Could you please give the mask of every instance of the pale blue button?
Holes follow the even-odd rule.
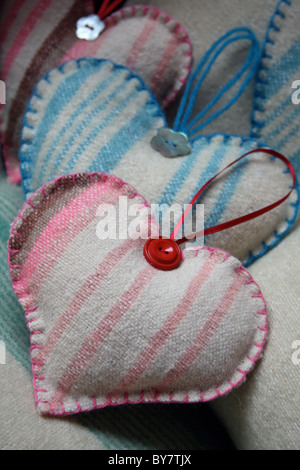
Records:
[[[171,157],[184,156],[190,154],[192,149],[188,139],[187,135],[181,132],[176,132],[170,129],[163,128],[158,131],[157,135],[152,138],[151,143],[152,148],[158,151],[166,157]]]

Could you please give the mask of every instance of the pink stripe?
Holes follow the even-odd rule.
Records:
[[[167,374],[160,384],[155,387],[158,390],[166,390],[174,380],[178,379],[183,374],[184,374],[205,348],[221,323],[235,299],[244,284],[244,277],[240,270],[237,270],[235,278],[218,305],[197,336],[194,342],[187,350],[177,362],[173,369]]]
[[[58,385],[51,402],[53,406],[57,407],[63,400],[70,389],[91,361],[97,352],[100,346],[109,335],[126,312],[132,307],[157,271],[148,265],[135,279],[129,288],[116,303],[105,317],[96,328],[86,339],[71,363],[67,368],[63,376]]]
[[[170,63],[174,56],[175,52],[177,48],[177,37],[175,36],[170,39],[170,40],[166,48],[161,60],[158,65],[156,70],[153,76],[151,84],[151,91],[156,92],[159,88],[163,79],[167,72],[168,67]]]
[[[38,22],[41,18],[45,12],[50,6],[53,0],[45,0],[37,3],[26,19],[15,40],[7,54],[3,66],[3,74],[4,80],[6,79],[12,66],[14,61],[25,43],[27,39],[32,32]]]
[[[21,272],[21,277],[24,281],[23,288],[26,291],[36,271],[53,246],[55,247],[55,252],[51,258],[43,268],[43,277],[39,276],[34,283],[34,289],[38,290],[43,281],[54,265],[65,250],[71,243],[74,237],[84,230],[87,224],[95,218],[95,209],[100,203],[105,201],[98,199],[101,194],[105,193],[107,202],[113,193],[112,188],[106,184],[95,184],[75,198],[62,210],[52,218],[39,237],[33,246]],[[64,242],[59,245],[55,243],[58,238],[61,237],[61,233],[69,227],[71,221],[73,226],[72,232]],[[89,205],[89,211],[81,211],[85,206]],[[120,192],[116,192],[114,197],[118,198]],[[113,202],[110,198],[108,202]]]
[[[17,0],[11,9],[10,9],[9,13],[5,19],[0,32],[0,43],[1,45],[4,41],[7,35],[8,31],[9,31],[18,15],[19,11],[23,6],[26,0],[18,0],[18,2]]]
[[[83,306],[84,304],[117,265],[134,246],[131,240],[127,240],[123,245],[118,247],[108,254],[95,271],[84,283],[81,288],[76,294],[75,298],[71,302],[56,324],[50,332],[43,352],[39,360],[46,361],[54,347],[64,332],[69,326]]]
[[[157,354],[166,342],[168,338],[172,335],[182,320],[188,313],[192,307],[194,302],[198,295],[201,288],[209,278],[215,266],[220,260],[223,254],[217,253],[217,256],[211,257],[209,259],[204,265],[200,271],[191,282],[184,296],[174,311],[169,317],[163,326],[152,339],[149,344],[142,353],[139,359],[121,381],[116,388],[117,393],[125,391],[132,383],[136,381],[155,358]]]
[[[80,41],[80,40],[75,43],[75,44],[65,55],[62,59],[61,62],[62,63],[79,58],[84,57],[88,57],[86,50],[87,49],[89,45],[84,40]]]
[[[141,32],[133,44],[132,48],[128,55],[126,62],[126,66],[129,68],[133,68],[138,60],[139,57],[156,26],[156,22],[154,18],[149,18],[146,24]]]

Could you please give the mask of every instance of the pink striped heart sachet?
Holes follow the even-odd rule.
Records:
[[[114,176],[101,173],[83,173],[60,177],[36,191],[24,206],[12,227],[9,243],[9,262],[13,286],[25,311],[27,324],[31,334],[31,353],[36,403],[40,414],[65,415],[125,403],[188,403],[209,401],[225,394],[243,382],[246,375],[260,356],[267,335],[267,316],[265,300],[256,282],[238,260],[221,249],[186,244],[179,267],[173,270],[159,270],[149,263],[143,253],[148,233],[157,233],[158,227],[145,199],[126,183]],[[104,213],[119,222],[114,227],[103,217]],[[137,228],[133,215],[145,213]],[[124,222],[123,201],[126,199],[128,219]],[[127,236],[136,232],[145,236]],[[173,255],[166,250],[163,256]]]

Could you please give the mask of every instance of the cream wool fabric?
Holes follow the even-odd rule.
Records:
[[[200,137],[192,146],[192,153],[184,157],[166,158],[151,147],[151,140],[159,128],[167,126],[162,112],[139,78],[126,69],[108,61],[86,59],[68,62],[61,68],[52,70],[37,86],[26,113],[22,135],[23,143],[20,150],[22,181],[27,197],[48,181],[64,174],[86,171],[102,171],[114,174],[138,188],[150,204],[187,204],[208,180],[232,161],[258,146],[256,141],[234,136],[217,135]],[[204,204],[206,227],[210,227],[256,210],[276,201],[288,193],[292,180],[291,176],[282,162],[263,153],[249,157],[235,166],[215,181],[198,202]],[[275,244],[289,228],[294,218],[298,203],[298,194],[295,190],[287,202],[260,218],[207,238],[205,243],[226,250],[247,265]]]
[[[105,29],[98,39],[92,42],[76,39],[76,24],[77,20],[93,11],[92,3],[84,0],[44,0],[28,0],[21,2],[1,1],[0,21],[1,33],[1,46],[0,63],[1,77],[7,84],[6,106],[1,106],[1,137],[7,169],[11,182],[20,182],[18,166],[18,152],[20,144],[20,132],[27,103],[36,84],[49,70],[72,58],[92,57],[109,58],[127,66],[141,75],[147,84],[153,91],[162,105],[166,106],[175,98],[188,77],[192,61],[192,47],[187,33],[176,20],[157,9],[145,6],[132,6],[116,12],[104,20]]]
[[[258,286],[238,260],[221,250],[206,247],[188,248],[183,252],[183,261],[178,269],[168,272],[158,270],[149,265],[143,255],[143,247],[147,238],[148,224],[155,229],[155,220],[146,218],[138,230],[145,231],[144,239],[102,239],[97,236],[101,204],[112,204],[119,213],[119,196],[128,196],[129,213],[132,205],[146,209],[146,202],[132,188],[115,177],[97,173],[63,177],[38,190],[24,207],[13,226],[9,242],[9,261],[13,286],[25,311],[27,324],[31,333],[31,355],[33,366],[35,397],[39,412],[43,414],[66,415],[122,403],[190,403],[211,400],[227,393],[240,384],[260,356],[267,334],[267,314],[265,301]]]

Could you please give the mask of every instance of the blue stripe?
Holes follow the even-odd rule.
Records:
[[[64,108],[84,84],[89,77],[99,71],[104,66],[105,62],[93,61],[77,61],[78,71],[74,73],[63,81],[57,89],[54,97],[50,101],[48,105],[42,121],[39,127],[37,127],[33,143],[28,145],[28,147],[23,151],[21,147],[20,158],[21,160],[29,156],[33,166],[34,165],[46,138],[47,134],[54,123],[59,119],[59,115]],[[24,127],[26,127],[26,114],[25,119]],[[62,68],[60,73],[64,73],[63,68]],[[32,106],[30,102],[28,106]],[[27,144],[23,139],[23,143]]]
[[[295,106],[292,112],[290,112],[288,116],[284,119],[270,132],[264,136],[264,139],[269,142],[271,142],[288,126],[292,123],[293,119],[297,118],[300,112],[300,104],[299,106]],[[281,107],[284,108],[284,106]]]
[[[228,149],[227,143],[224,141],[213,153],[207,165],[203,171],[192,192],[189,198],[190,201],[196,192],[218,171]],[[159,202],[160,205],[165,203],[172,204],[177,194],[183,185],[193,168],[194,162],[189,166],[190,159],[187,159],[167,187],[162,196]],[[193,157],[197,156],[198,159],[200,151],[209,143],[209,137],[205,136],[194,143],[193,152],[194,152]],[[156,214],[159,221],[165,211],[161,210],[160,214]],[[199,147],[196,149],[196,145]]]
[[[97,136],[103,129],[109,125],[114,118],[128,103],[121,102],[118,106],[115,107],[111,113],[107,116],[105,121],[100,123],[96,128],[94,128],[86,138],[86,139],[81,142],[72,158],[68,161],[68,165],[66,169],[61,168],[59,172],[69,173],[75,165],[82,153],[91,144]],[[54,168],[56,171],[53,175],[57,174],[57,169],[58,171],[62,160],[69,148],[77,137],[80,132],[84,130],[90,124],[91,120],[103,111],[107,107],[111,100],[115,98],[120,91],[125,87],[127,81],[124,81],[119,88],[115,89],[103,102],[102,104],[91,113],[87,117],[76,129],[68,142],[62,150],[59,155],[55,162]]]
[[[186,179],[192,171],[198,159],[200,153],[206,146],[209,140],[205,137],[200,139],[193,144],[193,152],[189,156],[184,159],[182,164],[172,179],[168,184],[164,190],[162,194],[158,203],[159,205],[164,204],[171,205],[173,202],[177,194],[182,187]]]
[[[283,102],[276,108],[275,108],[273,112],[268,115],[264,122],[264,127],[265,127],[278,117],[281,113],[283,113],[286,108],[291,104],[291,98],[289,95],[288,98]]]
[[[226,176],[226,180],[221,193],[212,210],[205,222],[205,228],[210,227],[215,225],[221,221],[222,217],[235,193],[237,185],[242,177],[249,162],[246,160],[239,163],[235,168],[234,171],[230,174]],[[247,153],[252,147],[251,143],[249,142],[244,144],[243,153]]]
[[[92,130],[86,138],[81,142],[73,156],[68,162],[68,166],[64,168],[60,168],[60,173],[64,173],[67,174],[72,172],[74,167],[84,151],[86,151],[89,145],[91,145],[99,133],[100,134],[107,127],[111,124],[115,117],[131,103],[134,99],[138,97],[140,91],[134,89],[124,100],[114,107],[112,111],[105,119],[105,121],[100,122],[100,124]],[[98,108],[97,112],[101,112],[102,108],[109,104],[110,97]],[[115,95],[122,89],[123,89],[126,84],[127,83],[123,83],[120,88],[120,90],[115,90],[113,94]],[[110,150],[109,158],[111,159],[114,153]],[[132,144],[134,144],[133,137],[131,137],[132,141]],[[149,131],[149,126],[145,131],[145,132]],[[107,169],[102,171],[108,171]],[[125,156],[123,154],[121,157]],[[92,162],[90,165],[94,164]]]
[[[265,92],[266,100],[270,98],[280,90],[285,84],[290,82],[292,75],[299,69],[300,65],[300,39],[292,45],[292,46],[271,68],[267,70],[266,75],[266,79],[269,85],[265,88]]]
[[[291,141],[293,137],[295,137],[299,132],[300,128],[300,124],[298,123],[288,134],[275,144],[278,149],[282,149],[285,145]],[[297,114],[299,114],[300,108],[297,110]]]
[[[73,125],[74,121],[84,110],[87,107],[97,98],[99,94],[103,92],[107,87],[110,84],[121,74],[122,70],[118,68],[115,73],[111,75],[107,78],[81,103],[56,137],[47,154],[42,168],[39,175],[39,181],[43,181],[44,175],[53,153],[58,146],[61,139],[64,135],[71,127]],[[57,169],[65,153],[84,126],[88,124],[94,116],[94,109],[88,116],[77,128],[74,132],[70,140],[64,147],[60,152],[55,161],[54,168]]]
[[[297,174],[298,178],[300,178],[300,149],[297,149],[296,152],[295,152],[291,155],[290,160],[292,163],[294,167],[295,171]]]
[[[196,192],[218,171],[228,149],[227,142],[224,141],[214,152],[211,157],[211,158],[206,167],[202,173],[197,183]],[[194,189],[192,194],[191,194],[189,199],[191,200],[195,193]],[[197,202],[201,203],[201,200]]]
[[[142,105],[133,118],[124,125],[110,140],[107,145],[103,146],[96,156],[95,160],[90,165],[87,171],[90,172],[108,172],[112,171],[123,157],[138,141],[142,139],[147,132],[154,126],[153,117],[157,115],[157,108],[156,103],[149,103],[148,106]]]
[[[12,222],[11,213],[12,207],[11,209],[11,204],[7,203],[9,201],[1,201],[2,207],[1,205],[0,222],[0,228],[3,227],[6,229],[7,228],[7,224],[9,224]]]

